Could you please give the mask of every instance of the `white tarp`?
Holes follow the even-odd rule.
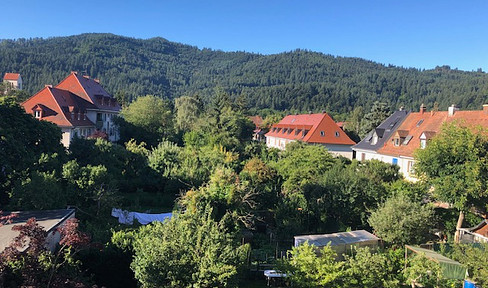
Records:
[[[113,208],[111,215],[114,217],[118,218],[119,223],[132,225],[135,218],[140,224],[144,225],[148,224],[154,221],[158,221],[162,222],[166,219],[172,218],[172,213],[167,213],[153,214],[134,212]]]

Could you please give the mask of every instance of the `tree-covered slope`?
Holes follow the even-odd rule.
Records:
[[[21,72],[28,93],[37,92],[45,84],[56,84],[71,71],[84,71],[92,77],[99,78],[104,86],[112,93],[122,92],[131,99],[142,95],[153,94],[162,97],[172,98],[199,93],[206,100],[214,94],[214,88],[220,86],[234,96],[245,95],[250,107],[286,110],[347,112],[359,105],[369,108],[375,100],[388,102],[392,108],[404,106],[415,110],[423,101],[429,108],[437,101],[441,110],[454,103],[465,109],[479,109],[488,99],[488,74],[480,72],[464,72],[444,66],[424,71],[383,65],[362,59],[339,57],[301,50],[272,55],[264,55],[242,52],[226,52],[202,49],[157,38],[143,40],[107,34],[84,34],[68,37],[4,40],[0,41],[0,72]]]

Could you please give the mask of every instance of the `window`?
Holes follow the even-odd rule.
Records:
[[[397,158],[393,158],[392,161],[392,165],[398,165],[398,159]]]
[[[399,146],[400,142],[400,139],[399,138],[395,138],[394,141],[394,146]]]
[[[320,136],[324,137],[325,135],[325,131],[320,131]]]
[[[101,113],[97,113],[97,121],[102,121],[102,114]]]
[[[412,161],[408,161],[407,166],[407,170],[410,174],[414,172],[413,166],[414,162]]]
[[[421,139],[420,142],[420,147],[421,149],[425,149],[427,140],[425,139]]]
[[[410,135],[406,137],[402,144],[403,145],[408,145],[409,141],[414,137]]]
[[[371,141],[371,145],[375,145],[376,144],[378,140],[378,136],[375,134],[377,133],[375,133],[372,138]]]
[[[41,119],[41,111],[39,110],[35,110],[37,111],[34,111],[35,118],[39,119],[40,117]]]
[[[422,124],[424,120],[422,119],[418,121],[416,125],[416,127],[418,127]]]
[[[335,133],[335,137],[339,137],[340,135],[340,134],[337,130]]]

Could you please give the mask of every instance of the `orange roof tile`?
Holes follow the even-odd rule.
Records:
[[[265,135],[268,137],[275,137],[293,140],[301,140],[309,143],[328,144],[351,145],[355,144],[335,122],[327,113],[321,113],[317,114],[312,114],[290,115],[286,116],[277,124],[273,125],[270,131]]]
[[[102,110],[119,111],[121,108],[115,98],[113,97],[100,85],[98,80],[85,76],[80,75],[76,72],[71,72],[71,74],[59,83],[56,87],[63,90],[67,90],[76,95],[95,105],[97,108]]]
[[[442,124],[452,122],[456,122],[463,126],[472,127],[480,126],[488,128],[488,112],[480,111],[455,111],[453,115],[449,116],[448,111],[426,112],[414,112],[410,113],[399,127],[396,134],[395,132],[386,142],[384,146],[378,150],[378,153],[387,155],[413,157],[414,151],[420,147],[420,137],[424,132],[427,139],[431,138],[440,131]],[[394,141],[395,137],[402,137],[398,146],[395,146]],[[401,140],[411,136],[409,143],[405,143]]]
[[[22,104],[27,114],[34,114],[35,110],[42,110],[42,120],[49,121],[61,127],[77,127],[81,126],[86,127],[91,127],[96,125],[83,115],[87,108],[93,108],[94,105],[67,91],[47,86],[46,87],[22,103]],[[70,106],[72,107],[70,112]]]
[[[249,116],[249,119],[254,123],[256,128],[260,127],[263,122],[263,120],[261,116],[257,115],[255,116]]]
[[[3,79],[6,80],[15,81],[19,79],[20,75],[21,74],[15,73],[5,73],[5,75]]]

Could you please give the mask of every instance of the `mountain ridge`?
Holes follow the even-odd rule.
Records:
[[[106,33],[86,33],[72,36],[8,40],[0,40],[0,72],[21,72],[27,90],[31,95],[47,84],[56,84],[71,71],[80,71],[100,80],[103,86],[113,94],[124,93],[130,100],[148,94],[170,99],[186,95],[198,94],[208,102],[214,94],[217,87],[221,87],[233,97],[245,95],[250,107],[258,109],[268,108],[292,111],[319,111],[324,110],[340,113],[350,112],[355,106],[371,107],[374,101],[387,102],[392,109],[402,106],[415,110],[423,102],[431,109],[436,101],[442,110],[454,103],[464,109],[479,109],[488,99],[488,74],[481,72],[470,72],[452,69],[448,66],[441,66],[431,70],[425,70],[387,65],[356,57],[345,57],[298,49],[292,51],[266,55],[241,51],[227,52],[172,42],[162,37],[141,39]]]

